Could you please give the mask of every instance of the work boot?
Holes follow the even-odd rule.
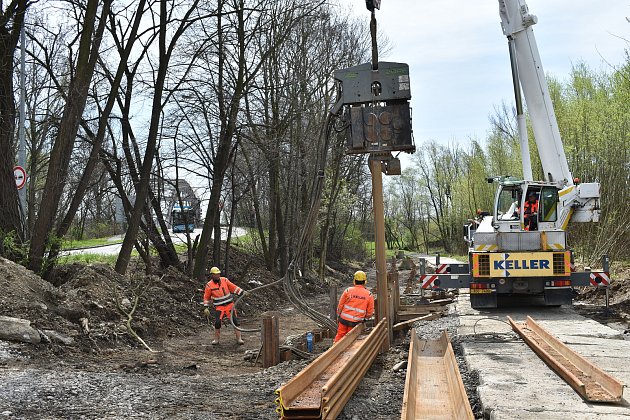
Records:
[[[212,343],[210,344],[215,345],[219,344],[220,334],[220,333],[217,329],[215,332],[215,338],[212,342]]]
[[[244,342],[241,337],[241,331],[235,330],[236,341],[238,345],[243,345],[244,343]]]
[[[216,345],[219,344],[219,340],[218,339],[214,339],[211,343],[212,345]]]

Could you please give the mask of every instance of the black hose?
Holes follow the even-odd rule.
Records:
[[[228,318],[231,324],[234,329],[243,332],[260,332],[262,328],[250,329],[240,328],[234,324],[233,319],[233,314],[235,313],[236,307],[240,301],[245,295],[240,295],[235,301],[233,306],[231,310],[230,316]],[[275,285],[283,280],[281,279],[274,282],[264,285],[255,288],[248,291],[247,290],[247,294],[253,293],[254,291],[258,290]]]

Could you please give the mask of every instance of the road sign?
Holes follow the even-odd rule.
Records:
[[[14,169],[14,174],[16,186],[18,190],[22,189],[25,185],[26,184],[27,176],[26,172],[24,168],[20,166],[15,166]]]

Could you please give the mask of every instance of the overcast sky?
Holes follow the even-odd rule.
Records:
[[[380,61],[404,62],[410,65],[414,136],[417,145],[428,140],[436,140],[444,144],[456,141],[464,145],[470,138],[484,139],[489,128],[489,114],[505,100],[511,105],[514,101],[507,43],[501,29],[497,0],[382,0],[381,9],[376,12],[378,28],[391,42],[392,49],[388,56],[379,56]],[[595,70],[610,70],[610,66],[624,63],[624,49],[630,46],[623,38],[630,41],[630,24],[625,18],[630,15],[630,0],[527,0],[530,12],[538,16],[538,23],[533,27],[545,72],[560,80],[567,80],[573,65],[582,61]],[[340,0],[350,11],[369,25],[370,15],[365,6],[365,0]]]

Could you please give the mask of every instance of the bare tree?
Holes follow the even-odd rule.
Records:
[[[239,127],[240,105],[269,56],[284,42],[292,30],[305,15],[312,13],[316,6],[311,3],[300,3],[290,0],[271,4],[259,1],[252,2],[251,6],[243,0],[219,1],[219,12],[216,26],[217,30],[216,45],[212,48],[218,53],[214,87],[218,110],[218,132],[216,136],[216,148],[213,148],[213,163],[209,202],[204,225],[195,259],[194,275],[199,277],[206,264],[211,232],[216,225],[220,198],[227,167],[234,149],[236,140],[235,135]],[[261,46],[256,39],[265,35],[273,26],[277,32],[273,42]],[[217,259],[218,248],[214,246],[214,258]]]
[[[97,21],[98,9],[98,0],[88,0],[84,13],[75,71],[68,87],[66,103],[57,138],[51,153],[42,201],[34,227],[29,252],[28,268],[37,272],[41,270],[46,246],[66,181],[71,156],[87,98],[90,82],[98,59],[100,45],[110,7],[111,0],[104,0],[100,17]]]
[[[13,80],[14,68],[14,57],[20,33],[24,24],[24,16],[29,4],[28,0],[14,0],[5,6],[0,2],[0,203],[0,232],[15,232],[22,238],[22,230],[16,185],[12,169],[15,163],[14,141],[15,121],[16,115]]]
[[[176,20],[179,24],[173,28],[167,28],[167,24],[173,26],[175,20],[171,20],[167,5],[172,2],[165,0],[159,1],[160,9],[159,13],[158,54],[157,72],[154,83],[151,119],[145,152],[139,175],[140,180],[136,187],[136,198],[134,207],[129,220],[126,234],[115,267],[116,271],[122,274],[126,272],[127,268],[140,224],[140,220],[144,212],[149,191],[150,176],[152,171],[156,149],[163,107],[163,95],[167,74],[168,67],[175,48],[182,35],[196,20],[196,10],[200,1],[196,0],[191,2],[181,17]],[[171,30],[172,36],[167,44],[167,37]]]

